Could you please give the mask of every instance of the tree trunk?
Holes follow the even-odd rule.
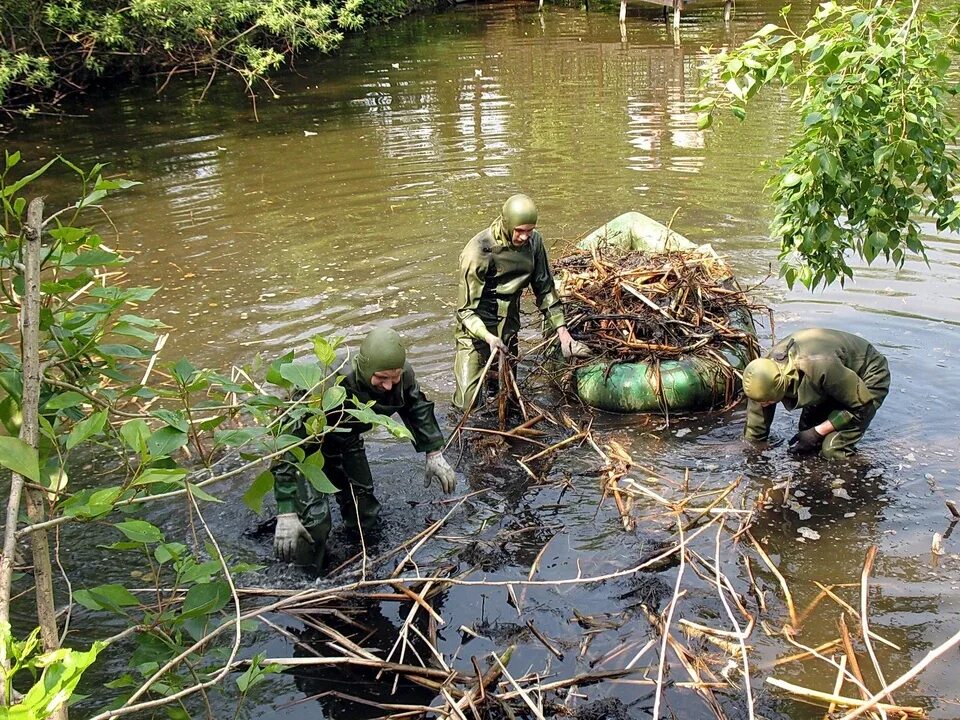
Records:
[[[36,449],[39,442],[39,404],[41,377],[39,350],[40,294],[40,269],[42,220],[44,205],[42,198],[35,198],[28,206],[23,250],[25,291],[21,303],[21,350],[23,385],[21,404],[22,422],[19,439]],[[52,568],[47,530],[41,530],[31,533],[37,615],[43,646],[46,651],[55,650],[60,646],[56,615],[52,579]],[[25,494],[25,503],[28,517],[32,525],[46,520],[45,499],[42,492],[28,488]],[[8,502],[6,531],[8,535],[16,529],[20,493],[24,481],[20,477],[18,486],[11,485],[11,495]],[[2,589],[3,610],[9,618],[9,575],[4,575]],[[68,711],[64,708],[50,716],[55,720],[66,720]],[[8,562],[12,565],[12,555],[8,558],[5,537],[4,572]]]

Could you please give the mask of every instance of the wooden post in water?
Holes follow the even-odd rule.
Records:
[[[621,0],[620,4],[619,21],[621,25],[625,23],[626,13],[626,6],[627,8],[626,0]]]
[[[682,0],[673,0],[673,29],[679,29],[680,25],[681,4]]]
[[[731,19],[731,15],[733,0],[725,0],[723,17],[725,23],[729,23]]]
[[[542,12],[544,3],[544,0],[539,0],[538,9],[539,12]]]

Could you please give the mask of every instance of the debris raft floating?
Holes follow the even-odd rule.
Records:
[[[750,301],[749,293],[739,286],[730,268],[709,244],[698,245],[644,214],[631,211],[615,218],[580,240],[572,252],[555,263],[559,291],[567,306],[567,325],[573,335],[591,349],[595,355],[575,368],[576,394],[590,406],[613,412],[665,414],[724,408],[739,399],[739,371],[758,354],[752,311],[767,309]]]
[[[577,250],[556,262],[557,275],[566,303],[569,328],[573,334],[604,360],[620,362],[644,362],[676,358],[692,354],[728,363],[722,350],[729,346],[743,344],[758,350],[756,337],[736,319],[761,307],[751,303],[745,291],[734,282],[727,265],[714,254],[692,250],[660,253],[607,247],[593,250]]]

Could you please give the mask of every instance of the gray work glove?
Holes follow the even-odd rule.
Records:
[[[293,562],[301,553],[305,544],[313,546],[313,539],[301,522],[296,513],[285,513],[277,515],[276,526],[274,540],[275,555],[284,562]]]
[[[450,494],[455,490],[456,484],[456,479],[454,471],[445,459],[441,451],[431,453],[427,453],[424,476],[424,487],[428,487],[432,481],[436,481],[445,494]]]
[[[565,359],[578,358],[580,359],[592,357],[592,353],[586,345],[574,339],[568,335],[560,338],[561,352]]]

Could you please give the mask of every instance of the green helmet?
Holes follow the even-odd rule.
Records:
[[[788,375],[786,369],[776,362],[768,358],[760,358],[752,361],[745,368],[743,374],[743,389],[746,396],[756,402],[778,402],[783,399],[787,389]]]
[[[368,333],[362,342],[358,353],[354,359],[354,366],[357,379],[369,388],[372,376],[379,372],[403,368],[406,361],[406,349],[399,334],[390,328],[382,327],[376,327]]]
[[[512,237],[515,227],[522,225],[536,225],[538,218],[538,212],[535,204],[531,198],[523,194],[515,194],[506,200],[501,211],[504,229],[508,236]]]

